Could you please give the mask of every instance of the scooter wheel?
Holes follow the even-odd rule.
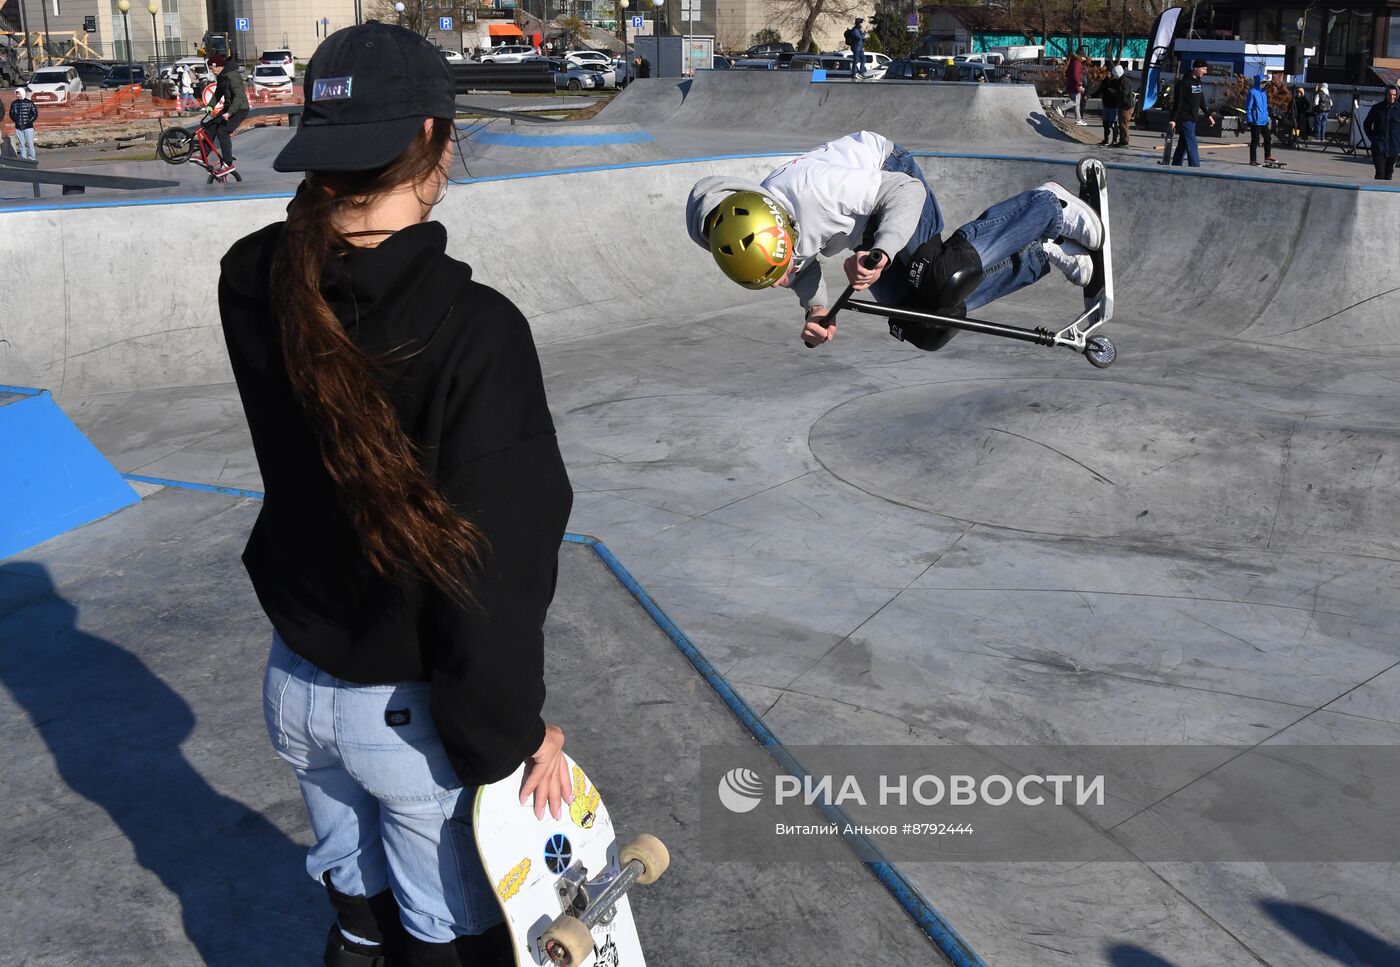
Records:
[[[1092,365],[1102,369],[1111,366],[1116,359],[1116,347],[1107,337],[1099,336],[1093,336],[1087,341],[1085,356]]]

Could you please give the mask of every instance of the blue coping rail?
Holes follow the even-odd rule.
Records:
[[[1283,178],[1254,174],[1223,172],[1199,168],[1162,167],[1153,163],[1136,163],[1109,160],[1103,162],[1107,169],[1142,172],[1169,177],[1189,177],[1360,192],[1400,193],[1400,186]],[[751,159],[789,157],[807,150],[809,146],[790,149],[650,160],[491,175],[452,180],[453,186],[615,170]],[[222,203],[253,200],[291,199],[295,190],[285,191],[171,196],[21,204],[0,207],[0,217],[9,212],[54,211],[180,204]],[[1082,158],[1061,158],[1014,154],[971,152],[950,152],[920,149],[909,149],[914,157],[1003,161],[1068,166],[1077,165]],[[525,138],[533,143],[541,139]]]
[[[645,130],[606,132],[572,135],[531,135],[483,130],[475,133],[466,139],[477,144],[525,148],[559,148],[632,144],[652,142],[656,138]]]
[[[759,744],[790,774],[803,779],[810,774],[755,711],[660,606],[603,542],[589,535],[565,533],[563,543],[587,546],[631,595]],[[985,961],[976,953],[938,909],[933,906],[867,836],[853,832],[841,834],[843,840],[925,934],[957,967],[988,967]],[[125,480],[200,492],[263,499],[263,492],[128,473],[122,475]],[[852,820],[841,807],[831,804],[816,805],[826,819],[844,829]]]

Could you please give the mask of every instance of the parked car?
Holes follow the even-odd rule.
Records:
[[[110,71],[113,64],[95,60],[78,60],[70,62],[68,66],[72,67],[77,71],[79,78],[83,83],[85,89],[99,87]]]
[[[726,56],[715,54],[713,57],[712,69],[721,70],[731,70],[734,66],[733,62]]]
[[[573,90],[600,89],[605,86],[604,72],[583,65],[571,64],[561,59],[532,56],[524,59],[521,63],[546,63],[553,72],[555,87]]]
[[[116,64],[109,72],[101,83],[101,88],[115,88],[133,85],[144,85],[147,80],[145,65]]]
[[[823,69],[833,73],[842,73],[849,74],[851,62],[849,57],[845,57],[832,53],[825,54],[796,54],[791,60],[789,66],[790,70],[810,71],[816,69]]]
[[[877,53],[866,51],[864,55],[865,61],[865,76],[867,80],[879,80],[884,78],[891,60],[888,56],[882,53]],[[852,53],[849,48],[836,52],[836,56],[841,57],[845,62],[844,70],[849,72]]]
[[[966,82],[1005,82],[1010,80],[1010,69],[979,62],[963,62],[952,65],[950,74],[947,79]]]
[[[441,56],[449,63],[465,63],[467,59],[458,51],[450,49],[440,49]]]
[[[263,51],[258,65],[275,65],[283,67],[289,77],[295,80],[295,63],[292,53],[289,49],[274,49]]]
[[[787,42],[777,42],[755,45],[750,47],[744,52],[743,57],[748,58],[775,58],[784,53],[791,55],[797,51],[794,45]]]
[[[213,81],[214,77],[205,59],[201,57],[179,58],[175,63],[176,67],[184,66],[191,72],[196,83]]]
[[[294,81],[281,64],[259,64],[254,69],[251,79],[251,95],[264,99],[291,94],[294,88]]]
[[[575,50],[567,53],[564,58],[566,63],[605,67],[611,64],[613,58],[608,52],[593,50]]]
[[[485,64],[494,63],[500,64],[509,63],[519,63],[529,58],[537,56],[532,46],[525,45],[500,45],[483,53],[479,59],[479,63]]]
[[[26,83],[33,101],[38,104],[47,103],[64,103],[84,90],[84,86],[76,69],[69,65],[44,67],[34,72]]]
[[[945,65],[942,60],[933,60],[925,58],[900,58],[892,61],[885,75],[885,79],[925,80],[943,80]]]

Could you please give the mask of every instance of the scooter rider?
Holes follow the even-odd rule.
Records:
[[[761,289],[777,284],[793,290],[807,314],[801,337],[810,346],[833,340],[837,327],[825,324],[829,301],[817,256],[853,251],[844,264],[846,276],[858,292],[869,289],[875,301],[949,315],[964,314],[1041,279],[1053,265],[1076,285],[1087,285],[1093,273],[1089,251],[1103,244],[1103,226],[1091,207],[1054,181],[999,203],[942,240],[943,218],[933,192],[909,152],[875,132],[862,131],[820,146],[773,171],[761,184],[722,176],[703,178],[693,187],[686,207],[690,238],[710,252],[725,275],[746,288]],[[956,330],[933,326],[909,340],[927,351],[942,348]],[[861,263],[866,254],[876,256],[877,266],[868,269]]]

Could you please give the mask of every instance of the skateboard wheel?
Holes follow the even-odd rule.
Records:
[[[577,918],[567,914],[561,914],[542,935],[541,942],[546,956],[555,967],[577,967],[594,951],[594,940],[588,927]]]
[[[669,851],[657,837],[649,834],[640,834],[624,845],[620,851],[620,864],[624,866],[634,860],[640,863],[645,870],[638,878],[638,882],[643,885],[651,885],[665,872],[669,865]]]
[[[1106,368],[1112,365],[1116,358],[1116,347],[1107,337],[1099,336],[1093,336],[1088,340],[1085,351],[1086,357],[1092,365],[1098,368]]]

